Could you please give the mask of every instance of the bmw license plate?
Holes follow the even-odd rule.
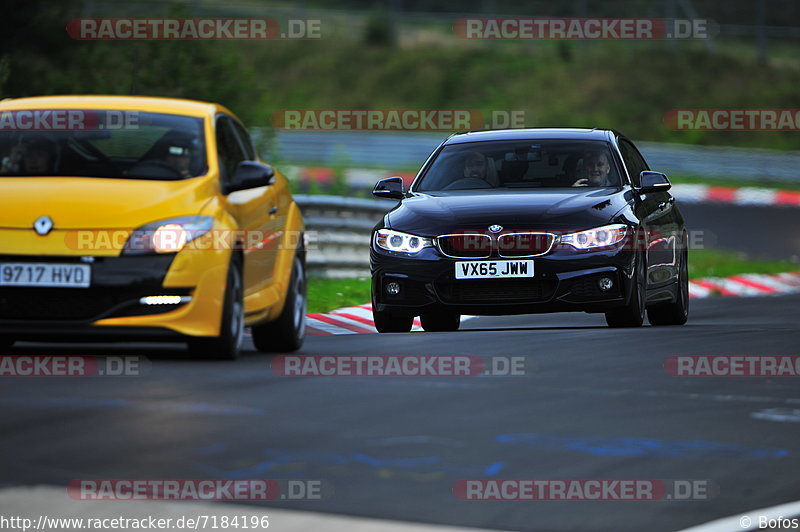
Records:
[[[479,261],[460,261],[455,263],[455,275],[456,279],[474,279],[507,278],[534,277],[533,260],[500,260],[496,261],[483,260]]]
[[[35,287],[58,287],[89,288],[91,280],[91,266],[87,264],[25,263],[0,263],[0,286]]]

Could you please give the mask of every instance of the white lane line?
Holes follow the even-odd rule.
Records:
[[[706,298],[718,293],[727,296],[749,297],[785,294],[800,292],[800,273],[789,272],[778,274],[741,274],[727,278],[713,277],[689,280],[689,297],[694,298]],[[309,326],[331,334],[351,334],[375,332],[371,304],[367,303],[362,305],[337,309],[327,314],[315,315],[320,317],[324,316],[329,321],[338,322],[339,325],[320,321],[309,314]],[[415,317],[411,331],[423,331],[420,319]],[[478,316],[462,315],[461,324]]]
[[[714,278],[710,279],[704,279],[705,281],[713,283],[738,296],[745,297],[764,295],[765,292],[756,288],[739,282],[733,279],[727,278]]]
[[[365,308],[366,304],[358,307],[348,307],[331,311],[331,314],[336,316],[337,318],[346,319],[351,319],[341,315],[346,314],[350,314],[354,316],[357,316],[368,321],[369,325],[359,322],[363,326],[375,328],[372,314],[371,305],[369,305],[369,309]],[[417,331],[422,330],[420,319],[415,317],[411,331]],[[376,330],[371,332],[378,332]]]
[[[709,186],[704,185],[686,184],[681,184],[679,185],[674,185],[671,189],[673,194],[678,201],[690,203],[705,201],[708,194]]]
[[[335,322],[334,325],[345,328],[357,333],[368,333],[375,332],[370,327],[370,326],[358,321],[333,313],[320,315],[320,317],[324,316],[328,320]]]
[[[707,297],[711,294],[712,290],[693,281],[689,281],[689,297],[703,298]]]
[[[368,320],[372,323],[373,317],[372,311],[361,307],[345,307],[347,308],[342,308],[331,311],[332,314],[351,314]]]
[[[330,334],[357,334],[356,332],[352,331],[324,322],[315,319],[307,316],[307,325],[316,329],[321,330]]]
[[[748,286],[758,291],[760,295],[775,295],[777,292],[773,287],[762,284],[755,280],[744,275],[735,275],[730,277],[729,276],[729,280],[743,285]]]
[[[712,277],[690,280],[689,285],[690,297],[702,298],[711,296],[714,291],[719,292],[724,295],[745,297],[786,294],[793,293],[800,291],[800,276],[790,272],[781,274],[741,274],[726,278]],[[762,285],[762,287],[748,285],[748,281],[757,285]]]
[[[776,203],[777,191],[772,189],[751,187],[742,187],[737,189],[736,190],[734,203],[741,205],[771,205]]]
[[[734,296],[738,294],[727,291],[727,289],[718,282],[720,278],[703,278],[694,280],[693,282],[700,286],[709,290],[712,294],[717,292],[723,295]]]
[[[752,418],[762,420],[780,422],[785,422],[800,423],[800,409],[771,408],[750,414]]]
[[[784,273],[777,274],[777,277],[784,281],[785,281],[794,286],[800,287],[800,273],[788,272]]]
[[[719,519],[679,531],[680,532],[714,532],[751,531],[759,529],[759,520],[763,516],[767,521],[781,517],[785,519],[794,516],[800,515],[800,501],[796,501],[775,506],[758,509],[753,509],[731,516]]]
[[[774,289],[780,293],[787,293],[797,291],[798,287],[793,286],[792,284],[775,276],[767,274],[741,274],[740,277],[748,279]]]
[[[756,396],[721,394],[693,393],[650,390],[620,389],[603,389],[579,387],[559,387],[542,385],[537,387],[537,391],[545,391],[561,393],[579,394],[580,393],[592,395],[620,397],[629,396],[693,400],[702,401],[754,403],[783,404],[794,407],[800,404],[800,397],[786,398],[771,396]]]

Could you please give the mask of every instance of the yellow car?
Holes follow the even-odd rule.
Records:
[[[196,355],[235,359],[241,351],[246,326],[251,328],[254,345],[261,351],[293,351],[301,346],[305,331],[306,292],[304,226],[301,212],[292,198],[286,178],[259,159],[247,130],[229,110],[217,104],[178,99],[112,96],[57,96],[3,100],[0,104],[0,346],[7,349],[17,340],[58,341],[92,338],[114,341],[184,341]]]

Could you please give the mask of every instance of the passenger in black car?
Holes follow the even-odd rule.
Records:
[[[576,180],[572,185],[573,187],[584,186],[608,186],[613,184],[609,178],[611,167],[608,157],[604,151],[593,151],[584,154],[582,167],[587,177]]]

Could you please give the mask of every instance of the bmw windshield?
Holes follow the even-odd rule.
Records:
[[[461,143],[446,145],[438,154],[417,185],[414,190],[421,192],[507,188],[600,187],[621,187],[620,173],[607,143],[595,141],[576,142],[566,141],[514,140]]]
[[[176,180],[203,175],[207,169],[202,119],[177,115],[131,111],[103,110],[67,110],[35,109],[0,112],[0,176],[65,176]]]

